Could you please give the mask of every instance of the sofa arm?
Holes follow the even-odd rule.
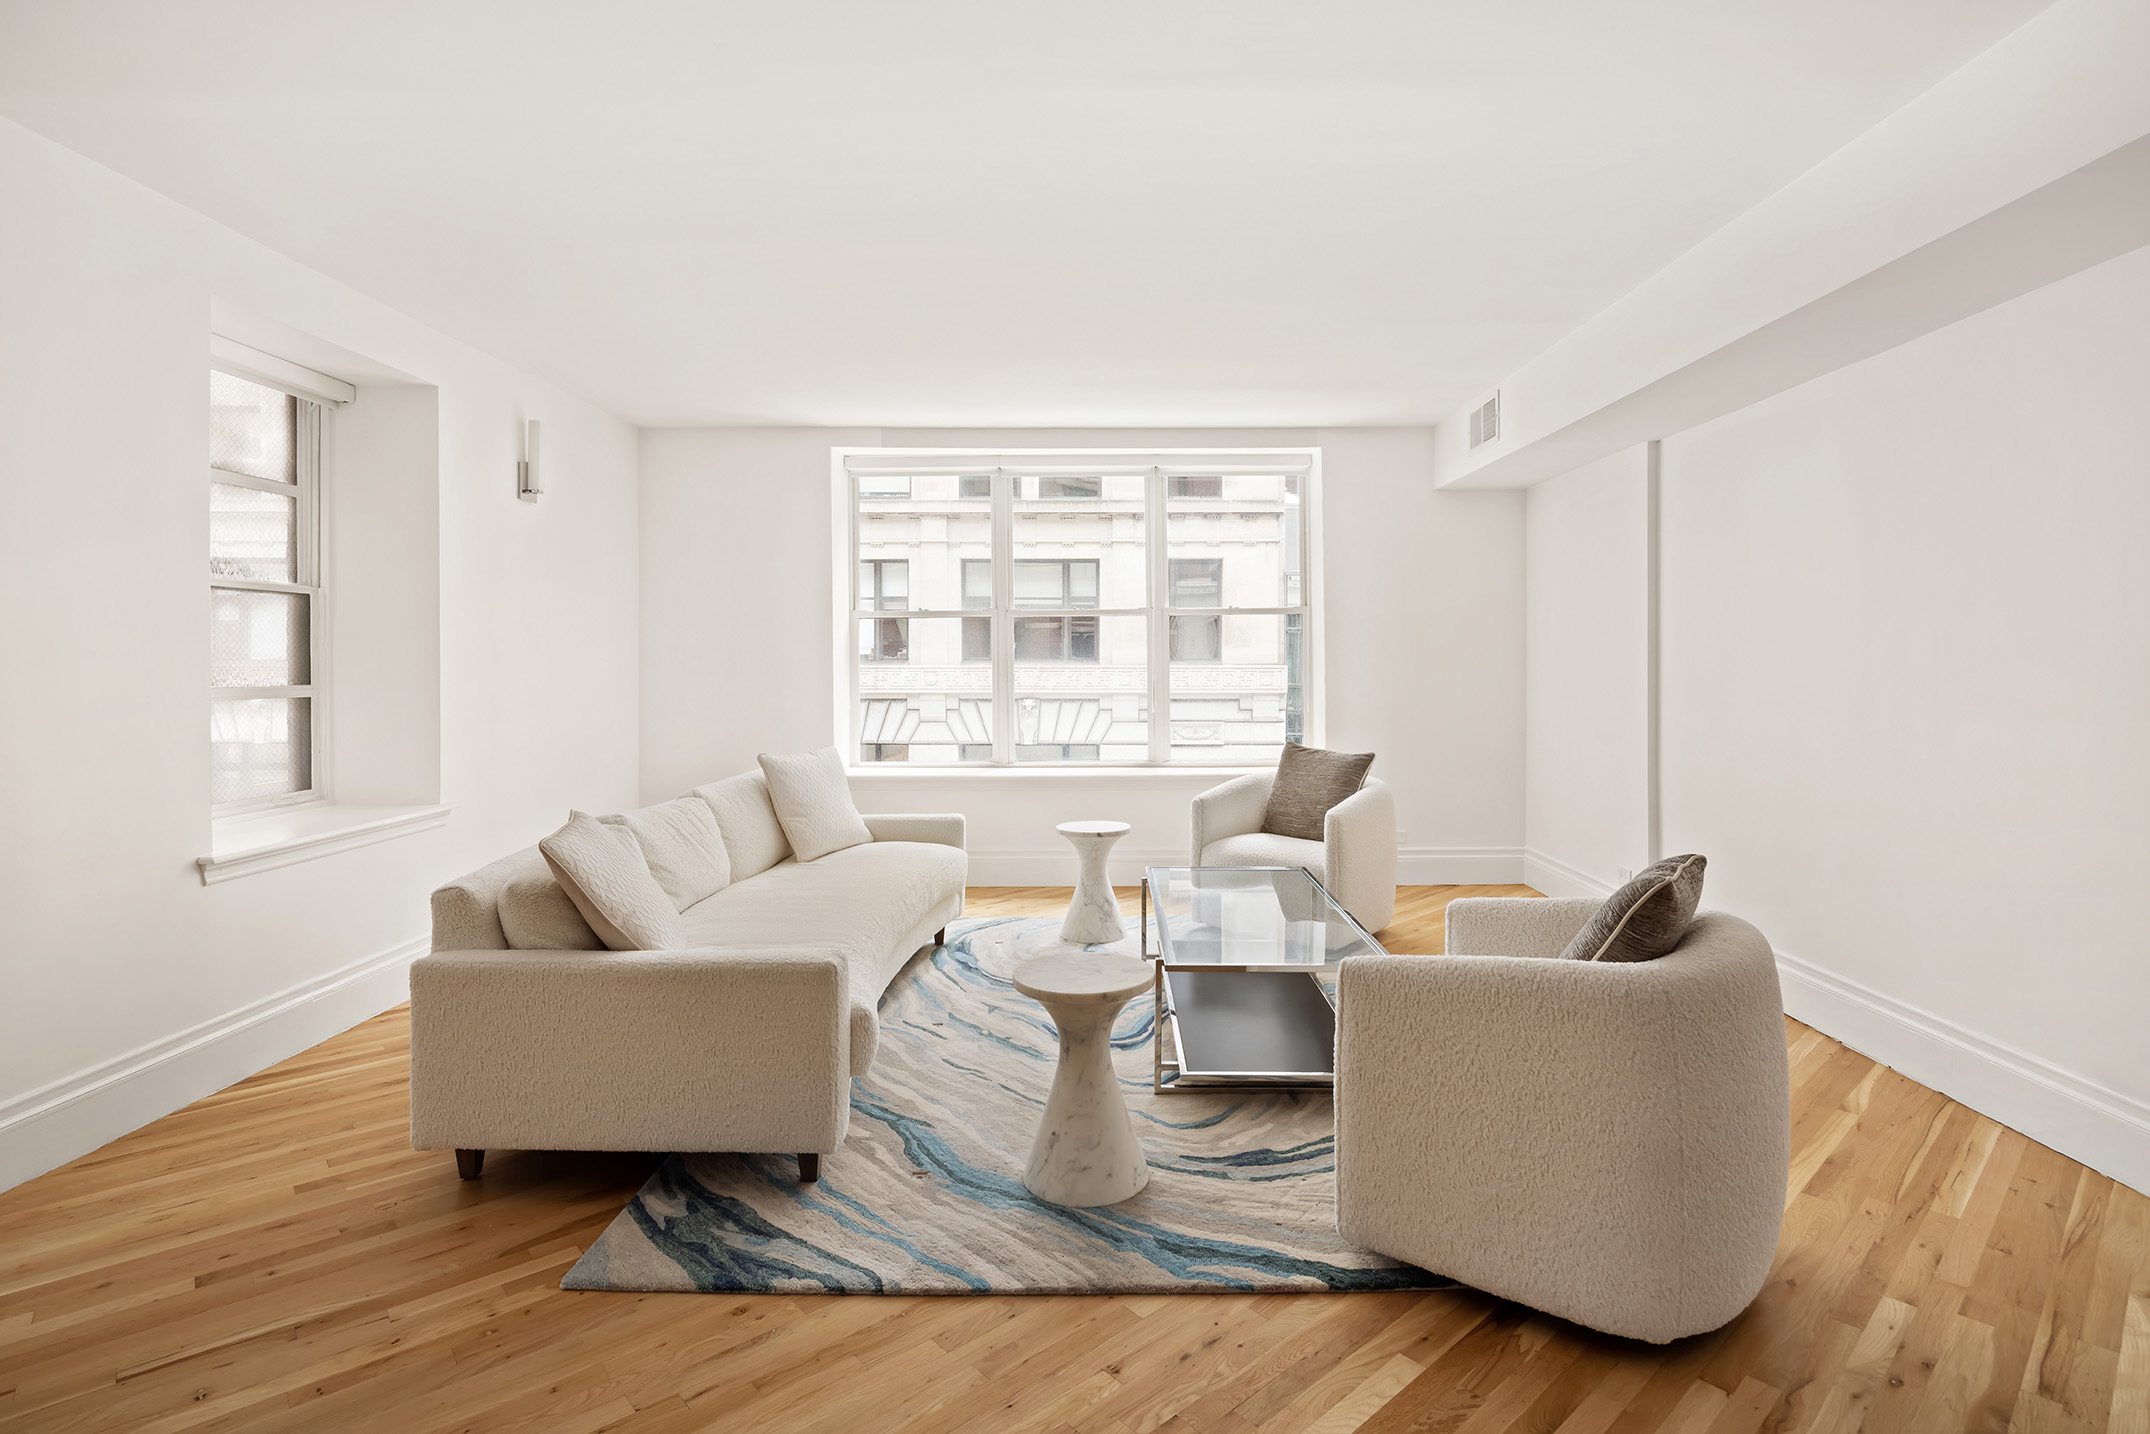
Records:
[[[966,820],[964,814],[865,814],[863,819],[874,841],[899,841],[941,844],[964,850],[966,835]]]
[[[1372,780],[1327,812],[1324,821],[1325,873],[1328,892],[1370,932],[1379,932],[1393,919],[1396,894],[1397,846],[1394,801],[1391,789],[1383,782]]]
[[[1593,898],[1461,898],[1451,902],[1445,912],[1445,950],[1456,955],[1557,958],[1603,903]]]
[[[1251,834],[1260,830],[1274,777],[1272,772],[1246,774],[1198,794],[1192,804],[1192,866],[1202,866],[1202,852],[1210,844],[1228,837]]]
[[[826,1153],[837,1148],[847,1130],[850,1093],[848,971],[841,955],[821,950],[606,952],[468,950],[432,953],[411,965],[411,1140],[414,1147]]]

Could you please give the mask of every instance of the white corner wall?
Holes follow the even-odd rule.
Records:
[[[1526,489],[1526,698],[1524,771],[1525,881],[1539,891],[1556,896],[1603,895],[1648,862],[1649,454],[1643,444]]]
[[[1708,902],[1754,919],[1782,954],[1788,1009],[1827,1032],[2138,1189],[2150,1189],[2150,977],[2138,886],[2150,860],[2150,614],[2150,250],[2139,250],[1662,443],[1662,801],[1666,849],[1710,855]]]
[[[9,918],[0,981],[0,1188],[54,1166],[402,1000],[407,962],[425,945],[428,891],[443,880],[536,839],[571,805],[610,809],[632,803],[636,787],[636,441],[631,427],[358,295],[12,123],[0,120],[0,467],[8,518],[0,527],[0,660],[12,699],[0,707],[0,901]],[[437,551],[437,652],[420,640],[403,656],[413,673],[401,696],[360,715],[410,739],[394,770],[421,783],[430,763],[453,819],[435,830],[204,888],[193,861],[210,849],[206,731],[206,369],[213,311],[254,316],[256,345],[275,332],[364,359],[361,386],[379,379],[436,391],[438,484],[415,551]],[[549,493],[536,507],[514,500],[513,471],[524,416],[545,420]],[[394,653],[353,654],[375,672],[394,669]],[[434,474],[377,475],[425,492]],[[334,482],[365,485],[364,464],[346,464]]]
[[[831,446],[1084,446],[1321,445],[1322,608],[1328,743],[1379,754],[1376,770],[1397,788],[1404,882],[1513,882],[1521,877],[1522,495],[1514,493],[1435,493],[1427,430],[1160,431],[785,429],[649,431],[642,434],[642,797],[650,801],[753,766],[758,752],[821,746],[832,741]],[[1222,778],[1201,772],[1123,774],[890,772],[856,776],[853,788],[866,811],[955,810],[968,815],[975,884],[1067,884],[1072,861],[1053,825],[1083,816],[1126,819],[1136,828],[1116,851],[1115,879],[1133,880],[1142,864],[1187,860],[1191,796]]]

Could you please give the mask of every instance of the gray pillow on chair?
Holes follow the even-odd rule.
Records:
[[[1707,859],[1697,853],[1666,858],[1648,867],[1610,896],[1561,954],[1564,959],[1607,962],[1635,962],[1651,960],[1670,953],[1684,937],[1697,910]]]
[[[1263,832],[1316,841],[1325,839],[1324,819],[1329,810],[1360,790],[1376,754],[1351,754],[1311,748],[1287,741],[1266,806],[1262,827]]]

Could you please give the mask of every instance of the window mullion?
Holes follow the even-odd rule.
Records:
[[[321,478],[323,408],[301,397],[295,401],[295,476],[298,481],[297,514],[297,576],[313,591],[307,599],[309,684],[307,693],[309,790],[325,800],[329,795],[331,782],[328,701],[316,690],[329,676],[329,625],[323,576]]]
[[[1145,532],[1147,536],[1148,692],[1148,752],[1151,763],[1167,763],[1170,758],[1170,698],[1168,593],[1166,579],[1167,530],[1165,492],[1166,479],[1161,468],[1151,468],[1145,483]]]
[[[1012,548],[1013,544],[1013,477],[1005,468],[996,468],[992,475],[992,698],[993,728],[992,761],[996,764],[1010,764],[1014,761],[1015,733]]]

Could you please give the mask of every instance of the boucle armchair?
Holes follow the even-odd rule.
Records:
[[[1397,858],[1394,803],[1390,787],[1378,779],[1368,778],[1357,792],[1327,811],[1322,842],[1263,832],[1263,821],[1275,773],[1263,772],[1241,776],[1198,795],[1193,802],[1193,866],[1280,866],[1305,868],[1368,932],[1378,932],[1394,918]]]
[[[1770,943],[1749,923],[1724,913],[1701,913],[1675,951],[1653,961],[1609,964],[1555,959],[1600,903],[1595,900],[1460,899],[1447,913],[1448,956],[1361,956],[1341,964],[1335,1100],[1337,1227],[1346,1240],[1602,1331],[1659,1343],[1721,1327],[1758,1294],[1771,1266],[1783,1215],[1789,1156],[1788,1072],[1780,992]]]

